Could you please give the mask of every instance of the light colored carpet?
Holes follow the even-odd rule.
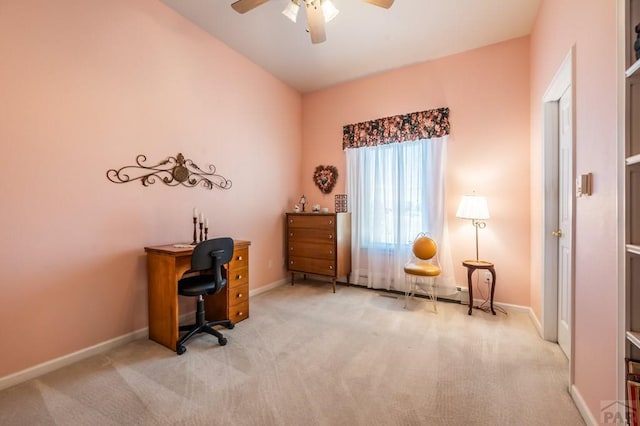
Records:
[[[280,287],[251,299],[250,318],[223,332],[230,342],[221,348],[213,336],[201,335],[189,341],[186,354],[180,356],[149,340],[139,340],[0,392],[0,425],[412,425],[580,425],[584,424],[568,393],[568,363],[557,345],[541,340],[525,313],[513,312],[494,316],[478,310],[469,318],[463,305],[438,302],[439,313],[434,315],[426,301],[417,300],[404,311],[403,300],[378,292],[355,287],[339,286],[335,295],[327,283],[312,282]]]

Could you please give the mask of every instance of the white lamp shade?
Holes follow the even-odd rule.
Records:
[[[300,6],[293,0],[288,3],[286,7],[282,12],[282,14],[286,16],[288,18],[295,23],[297,19],[297,16]]]
[[[466,219],[471,219],[482,220],[490,218],[487,202],[485,197],[474,195],[464,195],[462,198],[455,217]]]

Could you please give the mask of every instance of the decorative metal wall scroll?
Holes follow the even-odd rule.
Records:
[[[336,183],[338,176],[338,172],[336,167],[328,165],[328,166],[319,165],[315,169],[313,176],[314,184],[320,189],[322,193],[326,194],[330,193],[333,189]]]
[[[176,157],[170,157],[154,165],[143,165],[147,160],[146,156],[141,154],[136,157],[136,165],[126,166],[116,169],[109,169],[106,174],[108,179],[112,182],[117,183],[123,183],[140,180],[143,186],[148,186],[155,183],[156,177],[169,186],[174,186],[181,185],[189,187],[193,187],[200,185],[208,189],[212,189],[216,187],[220,189],[228,189],[232,187],[232,182],[224,177],[216,173],[216,167],[210,164],[207,171],[202,170],[190,159],[185,160],[183,154],[179,153]],[[136,174],[133,178],[130,174]]]

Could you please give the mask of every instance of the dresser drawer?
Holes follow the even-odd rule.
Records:
[[[249,314],[249,302],[247,299],[246,301],[233,306],[229,306],[228,312],[229,314],[229,318],[232,322],[236,323],[248,318]]]
[[[290,242],[296,241],[298,242],[327,243],[333,243],[335,240],[335,231],[331,229],[299,228],[297,229],[288,229],[288,238]]]
[[[249,287],[248,283],[243,285],[232,288],[229,288],[229,306],[233,307],[241,303],[248,303],[249,291]]]
[[[333,244],[324,244],[301,242],[293,240],[289,242],[289,257],[311,257],[321,259],[327,259],[331,260],[335,259],[335,248]]]
[[[301,257],[290,257],[288,268],[291,271],[305,272],[315,274],[331,276],[335,276],[335,261],[331,260]]]
[[[312,214],[310,215],[289,215],[288,219],[288,228],[316,228],[333,229],[335,226],[335,215],[328,215]]]

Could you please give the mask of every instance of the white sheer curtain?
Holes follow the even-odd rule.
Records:
[[[403,266],[409,257],[413,240],[419,232],[427,232],[438,243],[439,251],[438,257],[443,271],[438,283],[440,296],[456,292],[449,246],[445,210],[445,173],[447,136],[437,138],[346,149],[347,163],[347,192],[352,219],[352,282],[372,288],[404,291],[405,279]]]

